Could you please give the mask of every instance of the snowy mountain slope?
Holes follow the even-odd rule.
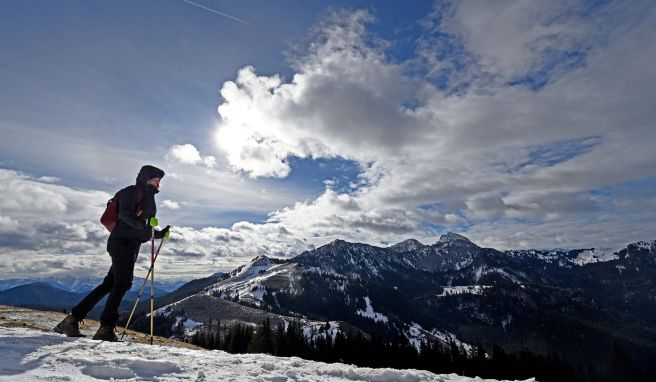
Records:
[[[43,333],[33,329],[4,327],[0,326],[0,381],[31,381],[35,380],[86,381],[108,380],[149,381],[306,381],[363,381],[378,382],[409,381],[444,382],[493,381],[454,375],[440,375],[417,370],[373,369],[341,364],[328,364],[304,360],[294,357],[287,358],[256,354],[235,355],[219,351],[195,350],[175,347],[134,343],[110,343]]]
[[[597,248],[592,248],[588,249],[577,249],[568,251],[560,250],[553,250],[549,251],[541,250],[511,250],[504,252],[510,256],[516,257],[525,260],[529,260],[540,261],[551,264],[556,264],[563,267],[583,266],[589,264],[612,261],[619,259],[619,254],[609,249]]]
[[[267,317],[277,322],[267,310],[279,313],[284,316],[302,317],[306,315],[318,322],[340,322],[337,326],[342,330],[364,330],[367,334],[379,323],[392,326],[389,332],[403,334],[412,332],[410,321],[406,322],[393,315],[389,319],[385,313],[373,310],[382,301],[378,296],[369,298],[367,290],[373,284],[385,285],[384,289],[398,293],[405,292],[411,295],[432,285],[436,291],[440,289],[432,274],[421,269],[404,257],[412,254],[399,254],[400,246],[394,251],[362,244],[353,244],[338,240],[314,251],[309,251],[291,260],[272,259],[261,256],[229,273],[229,275],[190,298],[183,299],[176,303],[168,303],[158,311],[168,311],[197,322],[207,322],[210,317],[224,321],[234,321],[236,316],[241,322],[254,323]],[[459,235],[456,239],[444,237],[439,247],[479,248]],[[253,311],[245,318],[233,308],[226,310],[227,304],[216,297],[263,309]],[[432,326],[422,338],[440,341],[445,338],[454,339],[454,336]],[[451,239],[461,241],[460,245],[451,243]],[[410,309],[406,318],[412,319]]]
[[[206,293],[215,296],[231,299],[236,299],[242,302],[259,307],[263,305],[263,296],[267,289],[283,290],[288,293],[295,293],[295,286],[294,282],[295,272],[295,264],[276,259],[272,259],[265,256],[260,256],[255,258],[249,263],[236,269],[229,274],[229,277],[222,280],[206,289]]]
[[[481,343],[488,351],[494,343],[517,352],[527,347],[541,353],[564,351],[574,362],[605,361],[614,341],[618,341],[641,363],[656,353],[656,316],[653,308],[656,301],[656,241],[634,243],[615,253],[595,249],[542,251],[538,250],[502,251],[480,247],[461,235],[446,233],[435,244],[425,245],[412,238],[386,248],[338,240],[286,260],[259,257],[198,293],[210,305],[216,303],[207,296],[228,299],[257,309],[251,313],[263,319],[269,313],[291,316],[304,316],[312,320],[347,322],[367,333],[375,333],[386,338],[402,335],[417,347],[421,341],[432,340],[470,344]]]
[[[414,309],[402,309],[404,317],[398,318],[398,306],[385,306],[424,292],[428,288],[433,288],[438,294],[442,288],[430,270],[441,269],[460,269],[488,250],[482,249],[460,235],[446,234],[433,246],[426,246],[415,240],[408,240],[389,249],[337,240],[327,245],[289,260],[272,259],[261,256],[229,273],[227,277],[206,288],[195,296],[164,307],[159,312],[168,311],[195,321],[207,322],[210,316],[230,321],[235,317],[233,308],[231,314],[225,315],[225,304],[208,296],[223,298],[263,310],[257,310],[242,322],[258,322],[271,315],[266,310],[297,317],[307,315],[319,322],[342,322],[337,326],[344,331],[355,327],[370,334],[379,324],[390,327],[384,330],[391,335],[395,333],[404,335],[418,347],[419,343],[416,339],[416,324],[412,322]],[[423,330],[421,338],[425,340],[461,342],[452,334],[434,326],[429,326],[430,330]],[[400,295],[387,301],[381,298],[380,290]],[[367,292],[373,286],[377,291]],[[376,311],[380,305],[384,311]]]
[[[160,297],[155,298],[157,307],[165,306],[179,301],[187,297],[201,292],[209,286],[214,284],[228,276],[224,273],[217,273],[203,278],[195,279],[186,283],[174,291]],[[146,299],[142,299],[136,311],[145,311],[150,309],[150,302]]]
[[[211,319],[216,324],[217,320],[221,320],[221,324],[230,327],[236,324],[242,324],[254,326],[265,319],[269,319],[272,325],[277,325],[281,323],[285,325],[294,320],[298,321],[308,337],[326,334],[324,327],[327,321],[316,321],[303,318],[286,316],[264,311],[220,298],[203,294],[188,297],[174,304],[168,305],[157,310],[155,315],[168,317],[172,315],[177,318],[176,322],[184,325],[186,335],[190,335],[197,330],[202,330]],[[347,331],[359,331],[347,322],[329,321],[330,327],[333,331],[338,330]]]
[[[425,326],[426,317],[442,323],[444,330],[454,333],[463,341],[475,342],[479,339],[486,345],[497,342],[509,350],[518,352],[527,347],[566,354],[572,361],[582,364],[591,360],[606,362],[615,341],[622,344],[640,364],[649,365],[656,353],[656,332],[653,327],[656,320],[656,247],[653,241],[631,244],[607,261],[592,261],[581,266],[542,259],[532,256],[520,256],[498,253],[490,253],[478,258],[469,266],[459,271],[450,271],[439,275],[449,287],[440,295],[427,295],[415,301],[421,310],[416,321]],[[467,293],[450,293],[463,288]],[[580,252],[570,258],[576,259]]]

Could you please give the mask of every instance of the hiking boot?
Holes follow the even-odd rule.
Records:
[[[61,334],[64,334],[69,337],[86,337],[79,331],[79,324],[81,322],[71,315],[67,315],[54,329],[54,331]]]
[[[113,342],[117,342],[118,338],[115,333],[115,328],[112,326],[103,326],[101,325],[93,337],[94,340],[99,340]]]

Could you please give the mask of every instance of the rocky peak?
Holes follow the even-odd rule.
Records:
[[[656,240],[652,241],[641,241],[629,244],[627,247],[618,252],[618,256],[623,259],[627,258],[631,258],[635,260],[641,260],[656,261],[656,257],[653,255],[656,255]]]
[[[341,239],[335,239],[335,240],[316,249],[317,254],[324,254],[328,253],[333,254],[344,250],[353,245],[354,244],[345,241]]]
[[[260,266],[266,266],[271,265],[271,259],[264,255],[261,255],[256,257],[251,260],[250,265],[251,267]]]
[[[424,244],[415,239],[408,239],[393,245],[389,247],[391,249],[398,252],[402,252],[413,251],[418,249],[424,247]]]
[[[337,258],[346,253],[350,249],[358,245],[356,244],[347,242],[341,239],[336,239],[326,244],[322,245],[317,248],[305,251],[299,256],[306,259],[331,258]]]
[[[440,236],[439,243],[449,243],[458,242],[467,243],[471,243],[471,241],[467,238],[461,235],[452,232],[448,232]]]

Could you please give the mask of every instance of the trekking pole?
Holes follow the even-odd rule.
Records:
[[[150,267],[142,285],[139,293],[130,314],[127,322],[121,335],[120,340],[122,340],[125,335],[128,328],[131,322],[133,316],[135,312],[139,301],[145,289],[146,284],[151,273],[153,269],[154,261],[153,261]],[[156,260],[159,254],[163,244],[165,238],[162,238],[157,251],[154,258]]]
[[[153,235],[151,239],[151,269],[152,267],[151,276],[151,280],[150,303],[150,344],[153,345],[154,325],[154,271],[155,273],[154,266],[155,259],[154,258],[155,254],[154,233],[154,228],[153,230]]]

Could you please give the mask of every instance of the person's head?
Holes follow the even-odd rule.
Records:
[[[161,178],[153,178],[149,180],[148,180],[147,184],[148,184],[157,189],[159,189],[160,179]]]
[[[144,165],[140,170],[139,174],[137,175],[136,182],[137,184],[141,184],[145,186],[150,186],[157,190],[159,188],[159,184],[161,180],[165,175],[164,171],[156,167],[149,165]]]

